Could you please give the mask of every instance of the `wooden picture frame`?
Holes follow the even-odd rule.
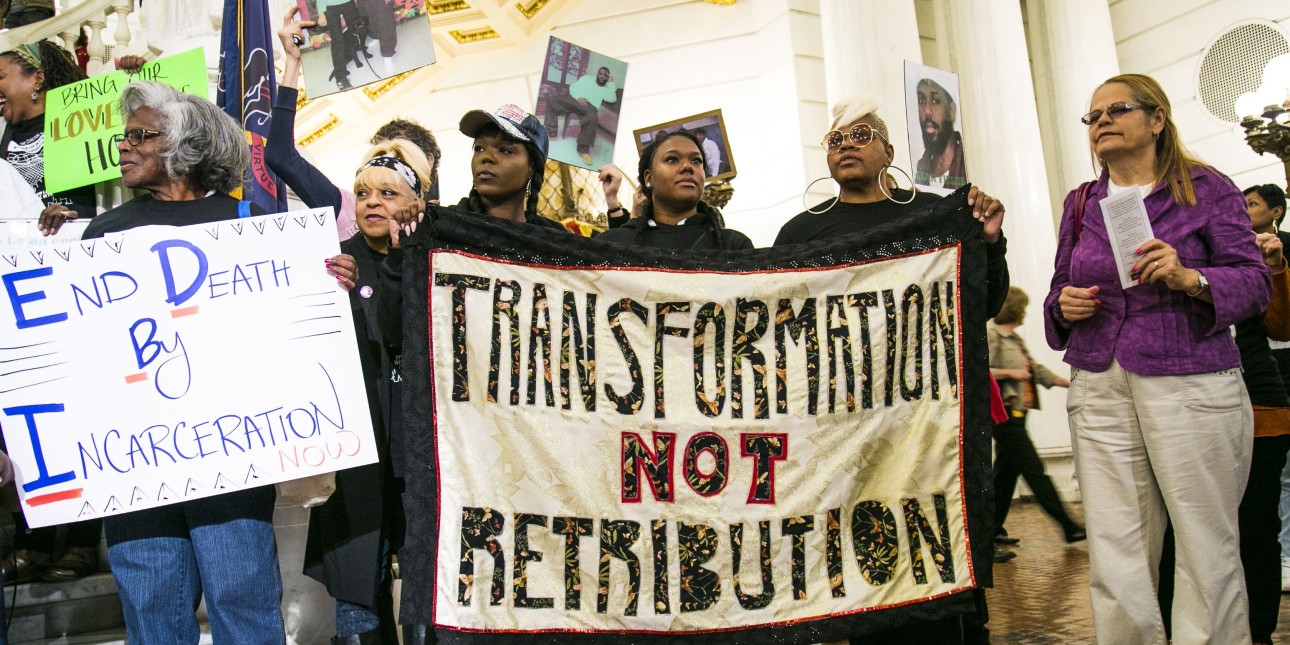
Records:
[[[716,109],[633,130],[633,138],[637,147],[638,155],[661,132],[670,133],[683,129],[692,131],[703,130],[707,139],[716,143],[720,151],[721,157],[717,164],[718,173],[706,175],[706,182],[720,181],[732,179],[738,174],[731,150],[730,141],[721,110]]]

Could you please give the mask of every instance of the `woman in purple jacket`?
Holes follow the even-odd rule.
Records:
[[[1097,641],[1102,644],[1165,642],[1163,622],[1154,596],[1165,517],[1173,520],[1177,543],[1177,588],[1173,604],[1173,643],[1249,643],[1246,599],[1237,546],[1237,511],[1249,468],[1253,425],[1251,406],[1240,373],[1240,357],[1228,327],[1263,310],[1270,297],[1269,272],[1261,261],[1241,195],[1229,179],[1190,156],[1179,139],[1167,97],[1155,79],[1136,73],[1111,77],[1095,91],[1086,117],[1091,148],[1103,168],[1099,177],[1066,197],[1052,285],[1044,306],[1047,340],[1073,368],[1068,404],[1072,441],[1085,507],[1090,555],[1090,582]],[[1154,237],[1124,259],[1136,284],[1122,289],[1100,201],[1122,191],[1141,191]]]

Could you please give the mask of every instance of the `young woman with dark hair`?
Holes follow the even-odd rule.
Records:
[[[42,214],[42,225],[46,218],[70,219],[93,216],[96,212],[94,186],[84,186],[52,195],[45,190],[43,153],[46,96],[49,91],[86,78],[72,54],[51,42],[42,41],[35,43],[23,44],[0,54],[0,114],[8,124],[0,141],[0,157],[14,166],[45,204],[46,212]]]
[[[702,201],[705,178],[705,157],[698,139],[689,131],[678,131],[656,139],[647,146],[642,153],[638,169],[638,179],[646,198],[637,216],[621,226],[601,234],[597,239],[626,244],[634,244],[673,250],[741,250],[754,248],[750,239],[741,232],[727,228],[719,210]]]

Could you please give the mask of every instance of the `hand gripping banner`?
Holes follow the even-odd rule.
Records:
[[[409,621],[431,623],[450,642],[630,642],[729,639],[747,642],[821,641],[964,610],[968,589],[987,582],[990,532],[985,529],[990,458],[985,307],[985,250],[962,190],[932,207],[866,235],[744,253],[673,254],[588,240],[435,207],[405,248],[402,291],[410,509],[403,609]]]

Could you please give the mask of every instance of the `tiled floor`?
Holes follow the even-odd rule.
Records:
[[[1086,543],[1067,545],[1057,524],[1051,520],[1033,502],[1016,502],[1007,520],[1009,533],[1023,541],[1011,549],[1018,554],[1012,561],[995,566],[995,588],[987,592],[991,618],[991,642],[996,645],[1013,644],[1039,645],[1043,644],[1090,645],[1094,642],[1088,586],[1088,553]],[[1284,595],[1275,640],[1290,643],[1290,595]],[[1074,504],[1072,514],[1078,517],[1082,509]]]
[[[991,620],[991,642],[995,645],[1017,644],[1028,645],[1060,644],[1065,645],[1090,645],[1094,643],[1088,592],[1088,555],[1086,543],[1065,545],[1061,531],[1033,502],[1017,502],[1009,515],[1008,527],[1011,534],[1022,539],[1020,545],[1009,548],[1019,554],[1012,561],[995,566],[995,588],[988,591]],[[46,642],[70,645],[125,645],[121,629]],[[1276,641],[1290,644],[1290,595],[1285,595],[1283,601]],[[1072,514],[1079,518],[1082,508],[1073,504]],[[209,636],[204,633],[202,643],[210,643]]]

